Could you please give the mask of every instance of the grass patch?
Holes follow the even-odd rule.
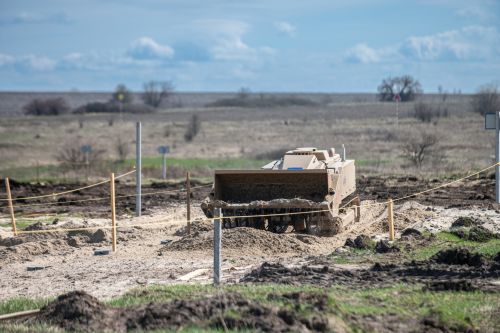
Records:
[[[477,328],[493,327],[500,322],[496,317],[494,304],[500,303],[500,295],[492,293],[476,292],[423,292],[420,285],[409,286],[402,283],[390,288],[371,288],[344,292],[340,289],[331,292],[332,297],[336,297],[339,309],[343,312],[364,315],[380,315],[390,313],[400,314],[402,318],[421,317],[432,317],[437,319],[445,325],[456,327],[466,327],[471,325]]]
[[[51,299],[47,298],[48,299],[33,299],[22,297],[15,297],[17,298],[12,298],[4,301],[0,301],[0,315],[5,314],[23,311],[37,309],[47,304]]]
[[[479,253],[491,257],[500,252],[500,239],[492,239],[486,242],[477,242],[468,240],[464,240],[457,236],[449,232],[443,231],[435,234],[435,240],[427,246],[419,248],[412,252],[408,253],[408,258],[416,260],[424,260],[428,259],[441,250],[450,246],[457,247],[464,247],[475,253]]]

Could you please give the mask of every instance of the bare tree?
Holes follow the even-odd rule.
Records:
[[[126,141],[122,140],[122,139],[120,136],[117,141],[115,146],[116,152],[118,156],[120,162],[121,162],[125,161],[130,152],[130,148]]]
[[[420,169],[422,165],[428,156],[432,155],[434,146],[438,143],[438,139],[435,135],[427,133],[428,132],[421,131],[417,137],[413,138],[409,138],[407,142],[403,144],[402,149],[403,157],[410,161],[414,166]]]
[[[246,87],[241,87],[237,94],[237,98],[241,99],[245,99],[249,97],[251,93],[251,92],[250,88]]]
[[[149,105],[156,108],[158,107],[173,94],[174,87],[171,81],[162,81],[164,82],[156,81],[150,81],[143,84],[144,91],[142,95],[142,98],[145,104]]]
[[[201,121],[198,115],[194,113],[187,127],[185,135],[184,134],[185,141],[189,142],[193,140],[200,130],[201,126]]]
[[[496,84],[491,83],[482,86],[478,89],[477,93],[473,96],[471,102],[471,106],[473,111],[482,115],[492,112],[500,111],[500,99],[498,87]]]
[[[132,103],[133,99],[133,95],[131,91],[123,84],[119,84],[116,88],[115,91],[112,96],[111,101],[113,103],[119,103],[128,104]]]
[[[402,102],[410,101],[414,100],[416,96],[422,93],[421,85],[420,85],[419,81],[408,75],[406,75],[399,77],[391,77],[384,79],[378,87],[378,96],[380,101],[392,101],[398,93]]]
[[[92,165],[100,161],[105,151],[103,150],[94,149],[85,156],[85,154],[82,150],[82,146],[80,142],[76,141],[67,143],[62,149],[61,148],[55,157],[62,167],[71,170],[80,170],[87,166],[88,161],[88,165]]]

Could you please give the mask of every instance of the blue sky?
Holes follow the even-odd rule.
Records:
[[[384,77],[406,74],[414,75],[421,83],[425,92],[435,92],[440,84],[447,91],[474,92],[479,85],[500,80],[500,0],[458,0],[393,1],[389,0],[300,1],[288,0],[261,1],[125,0],[107,1],[91,0],[0,0],[0,91],[36,90],[41,91],[110,91],[120,82],[135,90],[140,90],[144,81],[153,80],[172,80],[179,91],[234,91],[247,86],[253,91],[362,92],[373,92]]]

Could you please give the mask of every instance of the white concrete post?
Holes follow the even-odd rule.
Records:
[[[136,216],[141,216],[142,203],[141,198],[142,169],[141,146],[141,122],[137,122],[136,125]]]
[[[222,213],[220,208],[214,208],[214,218],[215,216],[214,223],[214,268],[213,281],[214,285],[219,285],[221,280],[221,241],[222,237],[221,222]]]

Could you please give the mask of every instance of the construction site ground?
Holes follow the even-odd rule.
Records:
[[[48,299],[76,290],[91,294],[71,297],[95,297],[108,303],[147,287],[195,284],[209,285],[212,281],[213,247],[213,223],[203,220],[200,202],[211,188],[207,187],[193,189],[191,235],[186,234],[186,198],[183,192],[162,193],[144,197],[143,205],[145,209],[142,217],[133,217],[135,197],[117,199],[118,225],[118,249],[108,255],[94,255],[94,250],[111,248],[110,236],[109,201],[69,202],[108,194],[107,186],[61,197],[59,205],[35,207],[20,207],[15,210],[40,222],[26,226],[25,230],[44,230],[53,232],[11,235],[8,217],[0,220],[0,302],[17,297]],[[485,256],[478,264],[455,267],[455,263],[426,261],[441,250],[454,247],[454,235],[443,235],[460,216],[482,221],[480,225],[494,235],[500,233],[499,207],[493,203],[493,181],[490,176],[483,176],[413,198],[395,202],[395,222],[398,251],[383,251],[345,246],[347,240],[366,234],[374,242],[387,239],[387,208],[384,204],[362,207],[362,219],[334,237],[320,237],[289,231],[285,234],[275,234],[261,230],[246,228],[224,229],[222,243],[223,285],[271,284],[299,286],[351,288],[378,287],[397,288],[401,284],[408,284],[410,289],[423,285],[434,290],[482,291],[498,302],[500,289],[500,272],[494,262],[500,249],[499,239],[471,244],[471,252],[488,247]],[[360,177],[358,185],[363,205],[382,202],[389,197],[396,198],[437,186],[446,180],[366,178]],[[411,331],[411,321],[402,329],[395,314],[381,314],[373,320],[361,314],[347,320],[366,330],[385,331]],[[72,186],[45,186],[13,183],[13,192],[17,195],[28,196],[61,191]],[[297,326],[276,326],[270,330],[321,331],[323,316],[315,322],[296,322]],[[323,301],[307,296],[289,296],[288,302],[301,302],[320,309]],[[143,188],[143,193],[180,189],[182,184],[157,184]],[[419,318],[418,326],[428,331],[461,331],[453,327],[441,327],[432,321],[425,326]],[[227,304],[248,304],[248,300],[243,301],[225,289]],[[118,184],[117,195],[132,195],[134,190],[132,185]],[[423,235],[401,239],[401,232],[409,228],[419,230]],[[330,318],[325,325],[331,330],[333,325],[339,331],[350,331]],[[129,327],[115,326],[92,328],[126,331]],[[201,328],[214,322],[188,322]],[[166,321],[167,327],[183,327],[187,323],[175,324]],[[74,324],[65,322],[58,326],[71,330]],[[491,324],[493,333],[500,324],[496,318]],[[66,231],[62,229],[94,227],[88,230]],[[46,213],[59,213],[55,216],[43,214],[33,218],[42,211]],[[206,296],[215,291],[201,289]],[[417,260],[416,266],[408,266],[410,262]],[[235,325],[234,330],[248,327]],[[498,314],[498,307],[489,312]],[[443,284],[443,279],[449,280],[451,284]],[[135,329],[150,329],[138,325]],[[487,322],[481,329],[490,328]],[[208,299],[202,305],[210,306]],[[293,298],[306,297],[306,301]],[[285,297],[283,292],[275,297]]]

